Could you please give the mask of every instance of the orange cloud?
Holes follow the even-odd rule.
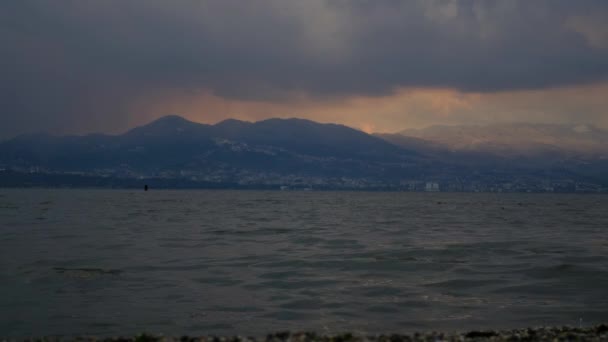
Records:
[[[467,93],[449,89],[423,88],[401,88],[386,96],[353,96],[318,100],[302,94],[296,94],[288,100],[279,102],[244,100],[229,100],[204,90],[194,93],[184,93],[176,91],[163,91],[132,103],[131,113],[140,113],[130,117],[133,126],[170,113],[178,114],[197,122],[214,123],[227,118],[255,121],[273,117],[298,117],[323,122],[341,123],[368,132],[394,132],[409,128],[416,128],[439,124],[480,124],[504,122],[589,123],[608,128],[608,83],[573,87],[489,93]]]

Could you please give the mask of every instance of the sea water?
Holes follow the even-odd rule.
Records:
[[[243,191],[11,190],[0,190],[0,336],[11,337],[50,335],[126,335],[142,332],[170,335],[260,335],[281,330],[368,334],[432,330],[455,331],[553,325],[590,325],[608,320],[608,196],[583,195],[410,193]]]

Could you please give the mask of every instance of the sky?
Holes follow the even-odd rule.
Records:
[[[519,122],[570,124],[588,123],[608,129],[608,0],[459,0],[207,0],[53,0],[0,1],[0,138],[9,138],[23,133],[44,131],[59,134],[81,134],[93,132],[119,133],[167,114],[177,114],[196,122],[213,123],[229,118],[255,121],[272,117],[300,117],[322,122],[342,123],[367,132],[392,132],[435,125],[481,124]]]

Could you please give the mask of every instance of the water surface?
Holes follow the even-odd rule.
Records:
[[[144,331],[169,335],[196,334],[262,335],[276,330],[312,330],[322,333],[354,332],[366,333],[507,328],[543,325],[588,325],[608,320],[608,196],[578,195],[462,194],[327,192],[187,191],[33,190],[0,190],[0,336],[61,335],[124,335]]]

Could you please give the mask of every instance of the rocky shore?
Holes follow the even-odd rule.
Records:
[[[261,338],[236,336],[232,337],[207,336],[199,337],[192,337],[188,336],[176,337],[157,336],[145,334],[128,337],[99,338],[86,336],[78,337],[60,337],[56,336],[29,338],[23,340],[44,342],[69,341],[96,342],[100,341],[109,342],[235,342],[277,342],[281,341],[298,342],[381,342],[436,341],[608,341],[608,325],[604,324],[593,327],[582,328],[564,327],[551,327],[533,328],[499,331],[487,330],[471,331],[464,333],[446,333],[436,332],[416,333],[409,335],[392,334],[388,335],[360,336],[347,333],[339,335],[325,335],[307,332],[296,333],[282,332],[271,334]],[[18,341],[15,339],[0,339],[0,341]]]

